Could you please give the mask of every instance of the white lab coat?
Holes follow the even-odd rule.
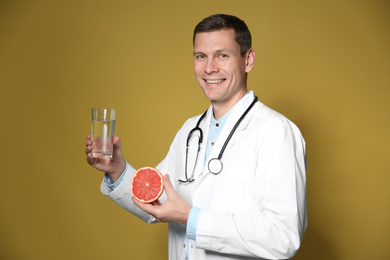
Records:
[[[236,130],[222,157],[223,169],[219,176],[208,172],[207,164],[210,159],[217,157],[226,139],[234,125],[255,97],[251,90],[245,97],[236,104],[219,136],[207,161],[204,156],[212,110],[211,106],[200,125],[204,133],[204,139],[194,173],[195,182],[187,184],[178,183],[175,179],[185,179],[184,172],[186,142],[189,131],[195,127],[199,116],[187,120],[175,137],[165,159],[156,167],[164,174],[169,174],[175,190],[192,206],[200,208],[196,233],[196,240],[187,240],[185,224],[169,223],[169,260],[185,259],[187,254],[189,260],[246,259],[287,259],[292,257],[300,246],[307,225],[306,202],[306,165],[305,142],[298,128],[285,117],[258,101]],[[111,192],[103,181],[101,191],[121,206],[148,223],[154,223],[155,219],[135,206],[131,199],[130,182],[135,169],[127,165],[124,181]],[[188,162],[194,162],[195,152],[190,151]],[[191,147],[197,147],[197,137],[191,140]],[[160,199],[163,203],[166,199],[165,192]],[[189,174],[193,171],[189,167]]]

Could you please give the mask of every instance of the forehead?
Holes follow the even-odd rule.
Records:
[[[195,34],[194,47],[194,51],[219,50],[226,49],[230,50],[234,50],[239,49],[239,45],[235,39],[235,33],[233,29],[226,29],[222,30],[208,32],[203,32]]]

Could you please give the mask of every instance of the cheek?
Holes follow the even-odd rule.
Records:
[[[245,73],[246,75],[245,66],[236,66],[235,71],[234,69],[236,76],[236,77],[238,80],[242,80],[240,79],[244,78]]]
[[[201,70],[201,64],[195,62],[193,67],[195,75],[196,75],[200,74]]]
[[[203,82],[201,70],[200,71],[199,66],[194,66],[194,72],[195,78],[198,83],[199,86],[202,87],[202,82]]]

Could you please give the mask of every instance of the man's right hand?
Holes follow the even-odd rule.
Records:
[[[125,169],[126,163],[122,156],[121,143],[119,137],[115,136],[113,140],[114,147],[113,150],[113,158],[92,158],[92,145],[91,134],[88,134],[86,142],[86,147],[85,152],[87,156],[87,162],[93,167],[108,174],[113,182],[118,180]]]

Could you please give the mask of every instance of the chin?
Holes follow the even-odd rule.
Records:
[[[214,92],[216,91],[205,90],[207,91],[203,90],[205,96],[208,100],[213,101],[218,101],[220,99],[220,95],[217,93]]]

